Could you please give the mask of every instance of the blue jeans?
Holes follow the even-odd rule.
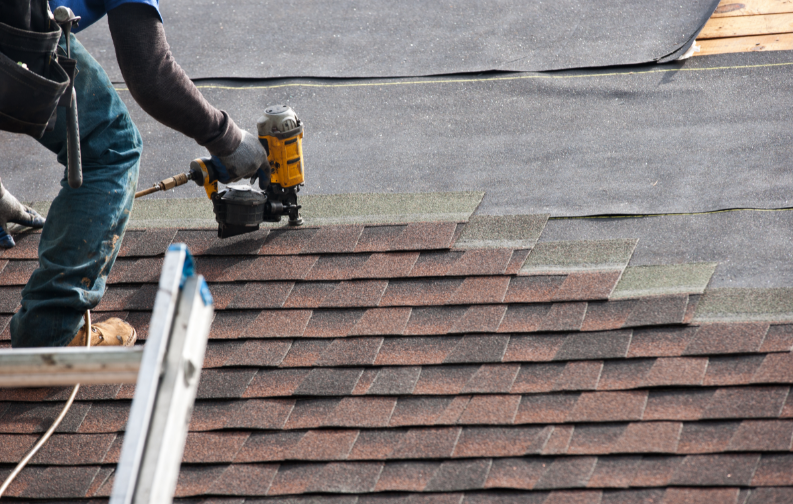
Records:
[[[107,277],[116,259],[127,225],[137,183],[142,145],[142,139],[127,110],[103,69],[72,35],[71,40],[71,55],[77,62],[78,74],[75,80],[81,142],[83,185],[75,190],[68,186],[65,169],[60,192],[51,205],[39,244],[39,268],[35,270],[22,292],[21,308],[10,321],[12,347],[65,346],[71,341],[83,324],[82,317],[86,309],[92,309],[100,302],[105,290]],[[39,142],[57,155],[58,162],[65,166],[67,162],[66,139],[66,110],[58,107],[58,118],[54,131],[46,133]],[[65,37],[59,43],[65,54]]]

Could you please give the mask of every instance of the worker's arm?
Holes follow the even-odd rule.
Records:
[[[226,113],[210,105],[172,56],[159,15],[153,7],[140,3],[124,3],[108,12],[108,21],[120,69],[131,94],[143,110],[160,122],[192,138],[221,160],[233,178],[251,176],[266,160],[266,154],[255,136],[241,130]]]

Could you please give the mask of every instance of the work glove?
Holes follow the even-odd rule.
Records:
[[[0,247],[5,248],[15,247],[15,243],[8,231],[8,224],[9,222],[32,228],[42,228],[45,222],[44,218],[31,208],[21,204],[3,185],[1,180],[0,183]]]
[[[211,156],[217,172],[218,181],[225,184],[236,182],[243,178],[252,178],[260,171],[269,175],[270,169],[267,157],[267,153],[257,137],[243,130],[242,141],[235,151],[226,156]]]

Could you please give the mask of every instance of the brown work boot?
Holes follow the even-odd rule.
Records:
[[[128,347],[135,344],[137,337],[136,330],[129,324],[115,317],[92,325],[91,346],[124,346]],[[86,331],[85,325],[77,334],[68,346],[86,346],[85,335]]]

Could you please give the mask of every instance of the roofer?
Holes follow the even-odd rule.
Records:
[[[82,154],[83,184],[77,189],[70,188],[64,175],[59,193],[52,203],[39,243],[39,264],[22,292],[21,308],[11,320],[11,340],[14,347],[85,345],[82,314],[99,303],[105,291],[107,278],[120,248],[134,200],[143,140],[105,72],[72,34],[70,38],[71,58],[75,60],[78,73],[73,80],[79,112],[80,149]],[[157,0],[51,0],[52,10],[65,5],[81,18],[78,29],[83,29],[107,14],[118,63],[130,93],[142,109],[166,125],[194,139],[224,165],[228,173],[224,183],[253,175],[266,161],[266,154],[257,137],[238,128],[227,113],[211,106],[175,62],[167,44]],[[70,82],[61,65],[66,65],[66,38],[55,22],[46,0],[3,0],[0,9],[0,129],[29,134],[54,153],[61,164],[67,165],[67,109],[55,106]],[[96,324],[91,345],[132,345],[137,337],[134,328],[117,318]],[[57,50],[58,60],[50,57]]]

